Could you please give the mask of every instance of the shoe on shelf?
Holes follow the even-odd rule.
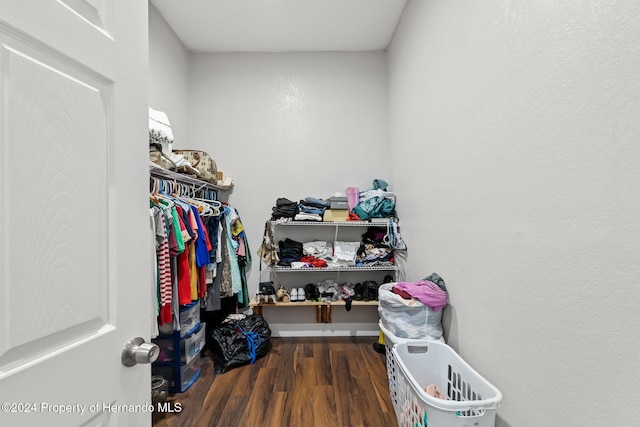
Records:
[[[305,292],[304,288],[300,287],[302,288],[298,288],[297,292],[298,294],[298,299],[296,299],[300,302],[305,301],[306,297],[305,296]]]
[[[354,287],[354,294],[353,299],[357,301],[361,301],[363,298],[363,286],[361,283],[357,283]]]
[[[292,288],[290,295],[290,301],[293,302],[297,302],[298,300],[298,291],[296,288]]]
[[[283,286],[281,286],[277,291],[277,299],[282,302],[288,302],[288,293],[287,289]],[[284,301],[285,297],[287,297],[287,301]]]

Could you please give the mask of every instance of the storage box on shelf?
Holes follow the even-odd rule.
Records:
[[[173,393],[185,392],[196,380],[199,376],[201,367],[200,358],[200,353],[204,346],[206,338],[206,324],[200,322],[200,309],[199,300],[189,305],[181,307],[179,312],[180,330],[172,333],[162,335],[152,340],[160,349],[160,354],[158,358],[152,365],[152,375],[162,375],[169,383],[169,391]]]
[[[348,198],[346,197],[331,197],[330,200],[330,208],[332,209],[336,209],[347,210],[348,208]]]

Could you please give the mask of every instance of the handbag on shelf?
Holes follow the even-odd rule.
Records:
[[[155,143],[151,142],[149,146],[149,161],[165,169],[171,170],[175,170],[176,166],[174,162],[166,155],[162,151],[162,147],[160,143]]]
[[[263,240],[257,252],[261,259],[267,266],[272,267],[276,265],[280,259],[277,251],[277,247],[272,234],[270,225],[270,221],[265,222],[265,227],[263,236]],[[261,269],[261,263],[260,266]]]
[[[203,151],[197,150],[177,149],[173,149],[173,153],[182,155],[198,173],[198,179],[208,182],[215,185],[218,184],[217,175],[217,167],[216,163],[210,155]]]
[[[260,282],[259,285],[259,293],[262,295],[276,295],[276,291],[274,285],[272,281],[267,281],[265,282]]]

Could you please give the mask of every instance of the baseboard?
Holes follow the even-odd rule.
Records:
[[[378,337],[380,332],[379,327],[377,323],[354,323],[308,324],[274,323],[269,324],[273,337],[310,337],[333,336],[337,337],[342,336],[367,336]]]

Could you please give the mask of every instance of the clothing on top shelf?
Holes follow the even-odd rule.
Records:
[[[294,218],[299,211],[296,203],[288,199],[284,198],[278,198],[275,205],[272,209],[272,220],[277,220],[281,218]]]
[[[299,212],[299,213],[295,215],[294,220],[299,221],[314,221],[321,222],[324,220],[323,219],[322,215],[318,214],[303,212]]]
[[[387,191],[388,183],[381,179],[374,179],[372,189],[359,192],[358,197],[358,203],[352,208],[352,212],[362,220],[374,218],[384,218],[393,217],[395,213],[396,196],[394,192]]]
[[[272,215],[271,220],[292,219],[299,221],[323,221],[323,213],[329,208],[330,204],[328,201],[313,197],[307,197],[303,200],[301,200],[297,203],[285,198],[279,198],[276,200],[276,204],[272,209]]]
[[[348,212],[348,221],[363,221],[375,219],[388,218],[392,220],[395,216],[396,193],[386,190],[389,184],[381,179],[374,179],[372,189],[360,191],[355,187],[348,187],[345,208]],[[289,220],[300,221],[324,221],[324,214],[331,206],[331,201],[314,197],[307,197],[297,203],[281,196],[272,209],[271,221],[285,221]],[[405,249],[399,247],[395,249]]]
[[[299,213],[293,218],[296,220],[305,220],[322,221],[325,210],[330,207],[330,203],[324,200],[319,199],[311,197],[307,197],[299,202],[298,207]]]

